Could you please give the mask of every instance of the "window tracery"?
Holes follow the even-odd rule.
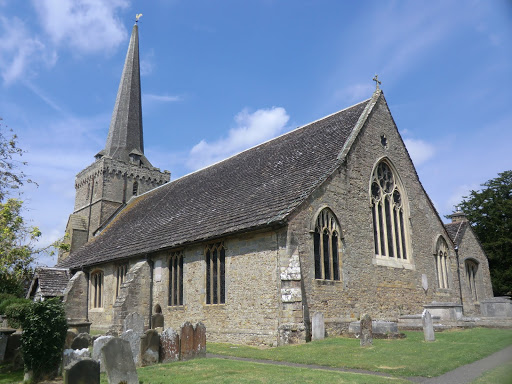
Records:
[[[340,280],[339,255],[339,227],[336,218],[330,209],[325,208],[318,215],[315,227],[314,236],[314,249],[315,271],[315,279],[332,280]]]
[[[448,279],[449,264],[448,253],[448,247],[444,238],[440,237],[437,242],[435,257],[435,261],[436,269],[438,284],[439,288],[444,289],[449,288]]]

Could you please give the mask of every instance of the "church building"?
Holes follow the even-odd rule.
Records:
[[[259,345],[276,345],[305,342],[311,338],[311,318],[315,312],[323,313],[328,334],[341,334],[366,312],[374,319],[397,321],[400,316],[419,314],[427,305],[453,309],[457,317],[480,314],[480,302],[493,297],[487,258],[462,213],[454,215],[454,224],[444,225],[420,180],[379,86],[371,97],[196,172],[171,181],[169,172],[154,168],[144,155],[137,24],[133,29],[105,148],[95,156],[96,161],[77,175],[75,207],[67,226],[72,252],[60,256],[56,268],[68,270],[70,278],[63,295],[70,323],[90,322],[92,329],[121,331],[124,318],[133,311],[143,315],[149,328],[155,313],[162,313],[165,327],[179,328],[184,321],[205,323],[209,340]]]

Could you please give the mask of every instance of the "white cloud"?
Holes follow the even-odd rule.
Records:
[[[149,94],[144,93],[142,96],[144,101],[151,102],[175,102],[180,101],[182,100],[180,96],[165,95]]]
[[[191,149],[187,162],[187,166],[191,169],[198,169],[223,159],[274,137],[281,133],[284,129],[289,119],[289,117],[284,108],[278,107],[274,107],[269,109],[260,109],[252,113],[245,109],[238,113],[235,117],[236,127],[229,131],[228,137],[220,139],[211,143],[202,140]]]
[[[404,141],[406,145],[408,151],[413,161],[416,166],[421,165],[434,156],[435,152],[435,148],[430,144],[422,140],[414,139],[405,139]]]
[[[75,51],[88,53],[102,51],[108,51],[117,47],[126,37],[126,29],[115,13],[121,9],[128,7],[129,3],[127,0],[34,0],[33,2],[43,28],[56,45],[67,45]]]

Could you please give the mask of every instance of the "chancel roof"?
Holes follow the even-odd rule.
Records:
[[[373,98],[309,124],[208,167],[168,183],[132,200],[106,228],[103,232],[61,262],[60,267],[76,268],[172,248],[189,243],[211,239],[238,232],[276,225],[284,225],[289,214],[313,192],[341,163],[340,153],[346,153],[347,147],[354,139],[355,128],[360,126],[379,96],[380,90]]]

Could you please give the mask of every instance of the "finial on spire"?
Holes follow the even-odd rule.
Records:
[[[136,15],[135,23],[138,23],[139,19],[144,15],[141,13],[137,14]]]
[[[376,84],[376,90],[379,90],[379,86],[381,83],[382,82],[378,80],[378,75],[376,74],[373,79],[374,82],[375,80]]]

